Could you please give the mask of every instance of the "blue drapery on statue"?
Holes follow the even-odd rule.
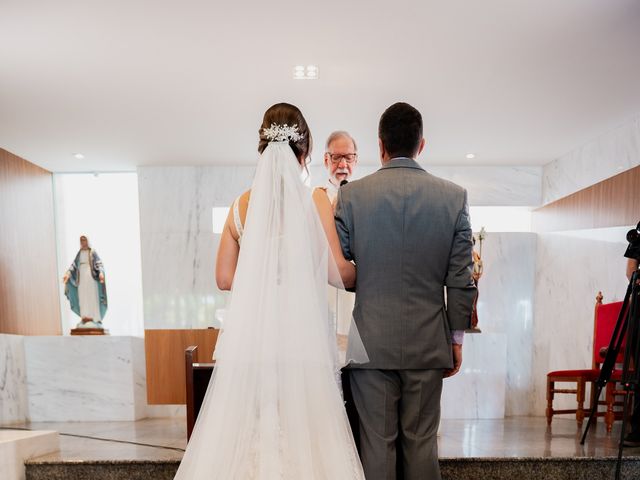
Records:
[[[79,272],[81,249],[77,254],[69,269],[70,278],[65,287],[65,294],[69,301],[72,311],[81,317],[78,289],[80,274]],[[99,278],[100,273],[104,273],[104,268],[100,258],[95,250],[89,248],[89,262],[91,266],[91,272],[92,278],[96,281],[99,299],[99,306],[102,320],[105,316],[108,306],[106,288],[106,283],[100,283]]]

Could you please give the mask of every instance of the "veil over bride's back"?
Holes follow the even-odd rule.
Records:
[[[230,303],[215,354],[217,364],[192,436],[176,477],[181,480],[284,479],[364,479],[337,384],[337,377],[341,363],[336,341],[336,330],[327,303],[327,281],[339,278],[310,190],[300,181],[300,166],[287,140],[269,144],[259,159],[252,189]],[[364,350],[351,336],[349,358],[359,362],[366,361]]]

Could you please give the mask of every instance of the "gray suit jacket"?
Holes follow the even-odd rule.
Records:
[[[340,188],[335,212],[337,228],[345,258],[356,262],[357,272],[354,318],[371,362],[357,368],[388,369],[443,369],[452,367],[451,330],[463,330],[470,327],[472,306],[477,291],[472,278],[472,238],[466,190],[452,183],[429,174],[412,159],[398,158],[392,160],[375,173]]]

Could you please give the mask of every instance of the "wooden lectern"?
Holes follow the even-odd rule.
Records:
[[[194,362],[212,362],[213,353],[219,332],[217,329],[210,328],[208,329],[154,329],[145,331],[145,346],[147,385],[147,401],[149,405],[172,404],[186,404],[185,350],[189,347],[194,345],[198,347],[194,354]]]

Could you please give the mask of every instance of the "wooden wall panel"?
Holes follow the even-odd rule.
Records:
[[[61,335],[60,303],[59,305],[52,180],[51,173],[0,148],[0,333],[28,335]]]
[[[219,331],[214,329],[150,329],[145,331],[145,346],[147,382],[147,402],[152,405],[161,404],[185,404],[186,400],[185,365],[185,351],[187,347],[194,345],[198,347],[195,361],[201,363],[211,362]]]
[[[534,211],[533,218],[533,231],[542,232],[561,231],[635,225],[640,221],[640,166],[631,169],[551,203]]]

